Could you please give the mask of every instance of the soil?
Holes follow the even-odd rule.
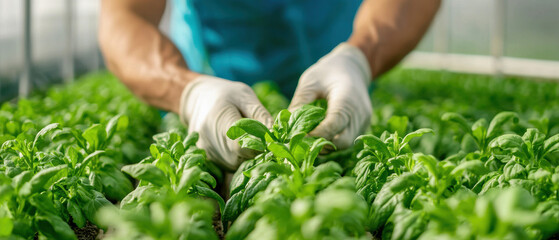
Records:
[[[221,219],[221,216],[219,211],[216,211],[216,212],[213,217],[213,222],[212,224],[214,229],[217,234],[219,239],[223,240],[225,236],[225,234],[223,226]]]
[[[88,221],[87,223],[83,228],[79,228],[75,226],[72,226],[73,229],[78,239],[79,240],[92,240],[99,239],[98,236],[100,232],[100,229],[96,226],[92,224]]]

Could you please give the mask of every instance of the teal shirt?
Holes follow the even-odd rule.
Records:
[[[284,94],[291,96],[297,84],[297,80],[303,71],[350,36],[354,17],[360,4],[361,0],[238,0],[174,0],[171,21],[171,38],[183,55],[192,70],[231,80],[244,82],[250,85],[262,80],[271,80],[277,82]]]

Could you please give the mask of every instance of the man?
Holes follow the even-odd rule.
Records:
[[[352,0],[173,0],[172,41],[157,29],[165,7],[165,0],[102,0],[99,40],[108,68],[141,99],[154,106],[177,113],[190,130],[200,132],[199,145],[207,151],[208,157],[226,169],[233,170],[240,164],[240,147],[225,136],[227,129],[237,120],[243,117],[253,118],[271,126],[272,119],[248,85],[260,80],[269,79],[276,81],[287,95],[293,94],[290,111],[319,98],[325,98],[328,103],[326,119],[310,134],[331,140],[340,149],[349,147],[357,136],[363,132],[370,123],[372,108],[367,88],[373,76],[379,76],[395,65],[416,46],[432,20],[440,4],[440,0],[366,0],[362,2]]]

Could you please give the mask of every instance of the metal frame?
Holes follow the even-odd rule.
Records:
[[[506,15],[506,0],[495,0],[494,5],[495,9],[494,10],[493,29],[491,39],[491,52],[494,59],[494,73],[496,76],[500,76],[504,73],[504,69],[502,58],[504,55],[504,51]]]
[[[434,52],[425,52],[415,51],[408,55],[403,61],[402,66],[406,68],[421,68],[433,70],[443,70],[470,73],[494,75],[496,77],[502,77],[503,75],[518,76],[533,78],[551,79],[559,81],[559,61],[553,61],[522,58],[506,57],[504,49],[505,37],[507,4],[506,0],[494,0],[494,12],[492,25],[491,46],[491,55],[477,55],[455,54],[448,53],[449,31],[449,20],[451,8],[447,5],[443,5],[433,26],[435,35],[434,40],[435,47]]]
[[[496,76],[506,75],[513,76],[519,76],[532,78],[551,79],[559,81],[559,61],[538,60],[521,58],[505,57],[494,58],[494,56],[480,55],[450,54],[441,54],[426,52],[413,52],[406,57],[401,66],[407,68],[418,68],[434,70],[443,70],[468,73],[484,74],[491,75],[496,73],[496,69],[500,69]],[[499,68],[496,67],[496,61],[499,61]],[[439,64],[444,62],[444,65]]]
[[[19,83],[19,97],[27,97],[31,91],[32,83],[32,60],[31,29],[31,0],[24,0],[23,13],[23,60],[23,71]]]
[[[65,0],[65,35],[66,48],[64,54],[62,68],[62,74],[65,84],[73,81],[75,73],[74,72],[74,11],[75,13],[74,4],[74,0]]]

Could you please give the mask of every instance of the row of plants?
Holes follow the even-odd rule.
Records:
[[[410,139],[433,131],[426,129],[420,129],[400,138],[397,131],[389,135],[387,131],[379,138],[373,135],[365,135],[357,139],[357,147],[361,149],[357,155],[359,161],[353,170],[356,180],[359,194],[365,198],[370,207],[367,226],[370,231],[386,239],[462,239],[483,238],[506,239],[545,239],[559,232],[559,160],[551,155],[559,150],[559,135],[547,136],[534,128],[528,129],[524,135],[510,134],[503,134],[502,125],[517,118],[515,113],[503,112],[496,115],[488,126],[482,119],[470,126],[462,116],[451,112],[444,115],[442,120],[456,122],[477,144],[478,149],[472,152],[464,151],[440,160],[431,155],[412,152],[408,145]]]
[[[241,118],[226,134],[256,156],[243,162],[232,178],[227,193],[217,194],[227,179],[196,145],[197,133],[188,134],[175,115],[168,114],[161,122],[158,112],[137,101],[111,75],[104,73],[90,76],[69,86],[52,89],[33,98],[3,105],[0,114],[0,239],[77,239],[83,229],[94,229],[88,238],[127,239],[417,239],[463,239],[482,238],[543,239],[557,237],[559,232],[559,123],[557,114],[559,85],[545,82],[530,82],[517,79],[491,79],[487,77],[415,70],[396,70],[379,81],[371,95],[375,108],[370,132],[356,139],[353,149],[330,152],[336,147],[326,139],[308,136],[309,132],[324,119],[327,105],[320,101],[291,112],[285,109],[288,102],[271,83],[255,85],[255,92],[276,117],[271,129],[254,120]]]
[[[28,99],[20,99],[16,103],[6,102],[0,108],[0,224],[0,238],[19,239],[45,238],[52,239],[76,239],[76,232],[98,223],[95,215],[99,209],[122,199],[133,189],[133,181],[119,169],[126,163],[137,162],[137,158],[147,151],[150,141],[149,137],[155,133],[160,121],[157,111],[136,100],[115,78],[105,74],[92,74],[79,81],[64,87],[57,87]]]
[[[110,229],[104,239],[218,239],[218,235],[214,229],[213,215],[223,211],[225,203],[221,196],[213,190],[218,183],[213,176],[221,176],[218,168],[206,160],[205,152],[195,146],[199,136],[195,133],[185,136],[182,132],[174,129],[154,136],[155,141],[150,148],[151,155],[136,164],[123,166],[122,171],[131,176],[138,181],[137,187],[122,199],[118,207],[108,206],[97,213],[98,220],[105,229]]]

